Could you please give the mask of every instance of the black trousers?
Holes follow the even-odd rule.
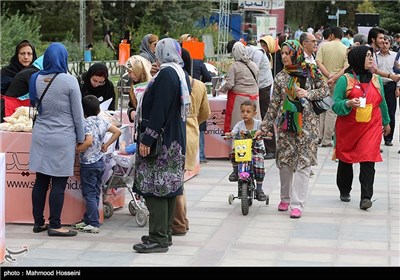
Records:
[[[385,84],[384,83],[385,99],[388,107],[388,111],[390,119],[390,123],[391,131],[387,136],[384,136],[384,140],[386,143],[386,141],[390,142],[393,140],[393,136],[395,131],[395,120],[396,108],[397,108],[395,92],[396,88],[396,83],[393,81]]]
[[[43,213],[44,211],[47,192],[49,188],[50,181],[51,179],[51,188],[49,198],[49,207],[50,211],[49,224],[49,228],[56,229],[61,228],[61,214],[63,206],[64,200],[64,194],[68,177],[56,177],[40,173],[36,173],[36,179],[33,187],[32,194],[33,216],[35,225],[40,226],[44,225],[45,221]]]
[[[146,205],[148,209],[149,213],[149,235],[150,241],[160,243],[163,247],[168,247],[169,240],[173,240],[171,234],[172,234],[171,229],[174,218],[175,207],[176,201],[176,197],[145,197]]]
[[[261,88],[259,90],[259,98],[260,112],[262,120],[264,119],[270,103],[270,96],[271,86],[267,86],[269,87]],[[275,153],[276,149],[276,140],[274,131],[269,131],[274,134],[273,135],[271,140],[264,140],[264,144],[266,151],[266,153]]]
[[[359,179],[361,186],[361,195],[360,199],[366,198],[371,199],[373,195],[373,187],[375,171],[374,167],[376,163],[372,162],[360,162],[360,170]],[[339,160],[337,172],[337,180],[336,178],[338,188],[341,194],[348,194],[352,191],[353,171],[353,164],[344,162]]]

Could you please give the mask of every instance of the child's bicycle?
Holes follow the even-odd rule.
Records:
[[[254,139],[246,139],[240,138],[233,136],[227,136],[223,135],[224,139],[233,139],[233,144],[235,152],[235,161],[238,162],[238,194],[235,198],[234,194],[230,194],[228,200],[231,205],[236,198],[241,200],[241,209],[243,215],[247,215],[249,211],[249,207],[252,205],[253,201],[256,197],[256,185],[254,175],[254,163],[252,157],[252,153],[255,143]],[[267,195],[266,201],[266,205],[269,205],[269,196]],[[262,136],[258,138],[265,139],[272,139],[266,136]]]

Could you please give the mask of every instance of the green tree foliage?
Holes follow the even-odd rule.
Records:
[[[400,33],[400,23],[399,19],[400,11],[400,4],[394,5],[390,2],[385,2],[378,6],[377,7],[377,11],[380,15],[380,27],[381,27],[389,31],[389,33],[393,35],[397,33]]]
[[[45,41],[61,41],[65,40],[71,31],[75,39],[78,40],[80,27],[79,0],[67,1],[38,1],[34,0],[27,4],[27,12],[32,15],[40,15],[41,33],[43,34],[42,39]]]
[[[147,2],[146,5],[145,14],[150,17],[151,21],[161,29],[167,29],[171,37],[176,38],[183,34],[190,33],[194,29],[193,24],[203,16],[207,18],[211,15],[212,1],[179,1],[175,0],[173,1],[155,1]]]
[[[377,13],[377,9],[375,8],[373,3],[368,0],[364,0],[363,3],[358,5],[357,7],[357,11],[360,13]]]
[[[15,47],[20,41],[24,40],[28,40],[37,48],[36,45],[39,45],[41,37],[40,30],[40,26],[39,22],[38,17],[34,16],[20,15],[18,11],[15,15],[8,16],[8,11],[2,11],[1,16],[0,50],[1,49],[0,65],[8,64],[15,51]],[[36,53],[40,54],[38,51],[38,49]]]

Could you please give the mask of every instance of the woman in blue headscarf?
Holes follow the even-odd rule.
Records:
[[[84,117],[79,86],[76,78],[68,73],[68,52],[62,43],[53,43],[45,50],[43,61],[43,69],[31,76],[29,84],[29,92],[32,105],[36,105],[50,81],[54,78],[39,106],[39,113],[32,131],[32,141],[30,151],[29,169],[37,173],[32,192],[32,199],[34,223],[33,232],[37,233],[47,230],[49,236],[75,236],[77,232],[61,228],[61,215],[64,199],[64,194],[68,178],[74,174],[75,148],[77,143],[83,143],[85,135],[84,130]],[[51,180],[51,188],[49,198],[50,218],[47,228],[43,214],[47,192]]]
[[[181,48],[177,41],[170,38],[166,38],[158,42],[156,49],[157,62],[160,66],[160,70],[149,83],[142,98],[139,102],[137,113],[138,132],[143,134],[138,150],[135,169],[136,172],[134,186],[136,192],[144,196],[149,213],[149,235],[142,236],[142,243],[133,245],[133,249],[140,253],[167,252],[168,246],[172,245],[171,228],[174,216],[176,196],[183,194],[183,183],[186,148],[186,119],[190,107],[189,76],[182,70],[183,62],[181,55]],[[150,148],[155,143],[160,133],[162,133],[162,152],[155,158],[149,158]]]

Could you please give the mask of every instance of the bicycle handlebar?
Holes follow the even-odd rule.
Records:
[[[246,138],[240,139],[242,138],[237,138],[236,136],[228,135],[222,135],[224,134],[220,135],[225,139],[241,140],[248,139],[258,140],[262,139],[271,140],[272,138],[272,137],[264,135],[260,136],[259,136],[256,138]]]

